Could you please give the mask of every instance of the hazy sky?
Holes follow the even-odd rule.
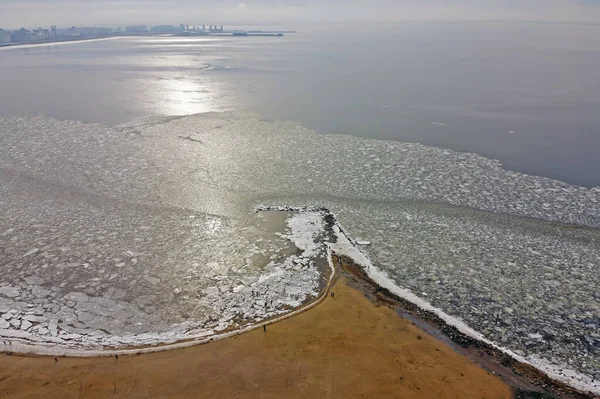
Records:
[[[143,23],[148,24],[177,24],[181,22],[216,24],[268,24],[273,23],[300,24],[314,22],[437,20],[519,20],[584,22],[600,23],[600,0],[241,0],[36,0],[0,0],[0,27],[8,28],[56,25],[125,24]]]

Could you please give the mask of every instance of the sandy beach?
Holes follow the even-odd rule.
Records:
[[[321,397],[486,398],[511,398],[513,394],[511,387],[467,358],[400,317],[389,307],[374,303],[362,292],[347,283],[348,275],[341,274],[331,289],[335,296],[330,295],[319,305],[294,317],[269,325],[266,332],[260,329],[231,338],[185,349],[117,358],[68,358],[28,357],[5,354],[0,355],[0,397],[13,398],[48,397],[75,398],[125,397],[136,398],[155,397],[166,398],[225,397],[238,398]]]

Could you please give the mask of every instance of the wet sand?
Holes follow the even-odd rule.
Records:
[[[259,329],[227,339],[185,349],[115,358],[70,358],[26,357],[4,354],[0,355],[0,398],[58,397],[62,398],[151,397],[195,398],[200,397],[241,398],[321,397],[410,398],[509,398],[513,395],[510,387],[443,343],[429,336],[386,306],[379,306],[367,299],[362,292],[348,285],[342,274],[332,288],[335,297],[328,296],[321,304],[299,315],[268,326],[266,333]]]

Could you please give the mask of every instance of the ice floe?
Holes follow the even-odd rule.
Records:
[[[280,236],[297,250],[282,254],[252,275],[243,277],[236,284],[230,275],[214,276],[215,285],[200,289],[192,302],[196,310],[203,309],[199,318],[192,312],[190,320],[181,323],[168,325],[159,330],[123,334],[118,332],[127,330],[125,322],[142,324],[146,322],[138,308],[122,300],[88,295],[83,292],[70,292],[58,299],[55,305],[49,301],[27,305],[6,298],[1,303],[2,310],[8,310],[1,316],[0,336],[12,341],[0,341],[0,349],[15,351],[39,351],[49,354],[74,354],[95,353],[100,349],[116,350],[145,345],[162,345],[185,340],[199,340],[226,330],[242,330],[263,320],[285,314],[317,297],[325,285],[324,268],[328,268],[326,241],[328,236],[322,212],[305,212],[292,215],[286,219],[286,227]],[[26,286],[24,291],[32,293],[36,286]],[[21,299],[31,301],[37,297],[32,294]],[[29,278],[29,282],[40,282],[40,279]],[[51,306],[56,306],[53,312],[47,308]],[[7,293],[13,295],[12,291],[5,289]],[[183,291],[175,291],[176,296]],[[218,269],[218,263],[212,266]]]

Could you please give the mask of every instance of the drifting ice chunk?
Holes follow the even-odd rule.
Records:
[[[9,298],[13,298],[19,295],[19,291],[17,288],[10,286],[6,286],[4,287],[0,287],[0,294]]]
[[[60,338],[64,340],[72,340],[82,338],[82,336],[78,334],[64,334],[66,335],[62,335],[58,338]]]
[[[40,250],[37,248],[33,248],[27,252],[22,256],[25,257],[26,257],[34,254],[38,252]]]
[[[17,330],[0,329],[0,336],[10,338],[19,338],[26,339],[31,338],[31,334],[25,331]]]
[[[245,287],[245,285],[241,284],[243,285],[239,285],[233,288],[233,292],[236,293],[244,289]]]
[[[26,315],[28,316],[23,317],[23,319],[28,321],[38,323],[42,323],[47,321],[47,318],[40,316],[30,315]]]
[[[38,298],[42,298],[47,296],[51,294],[51,291],[37,285],[35,285],[32,290],[32,294],[36,297]]]
[[[21,323],[21,327],[20,325],[21,330],[25,330],[29,329],[32,325],[32,323],[27,320],[23,320]]]

